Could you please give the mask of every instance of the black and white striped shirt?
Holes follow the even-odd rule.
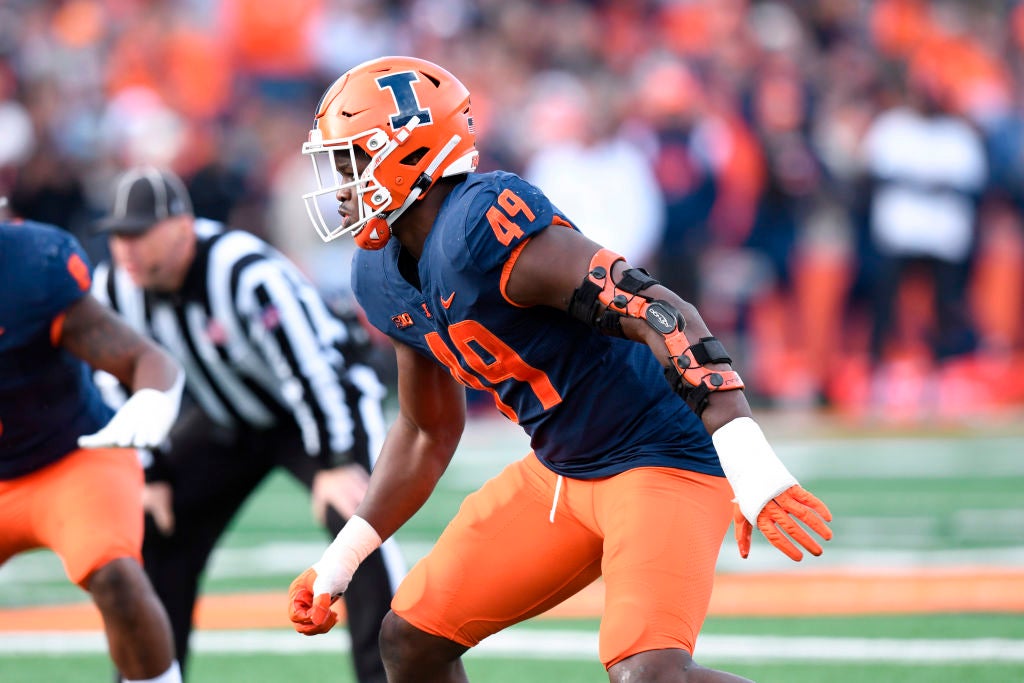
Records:
[[[300,428],[306,451],[332,465],[347,463],[354,440],[353,429],[364,428],[362,415],[353,415],[365,402],[352,399],[354,389],[358,396],[378,403],[385,392],[374,371],[362,365],[347,366],[343,351],[349,338],[345,325],[330,313],[319,294],[296,266],[268,244],[250,233],[225,229],[218,223],[196,218],[197,252],[181,290],[170,294],[145,291],[136,286],[125,272],[104,262],[94,273],[93,295],[120,313],[136,330],[159,341],[186,369],[188,392],[215,422],[230,427],[271,428],[292,417]]]

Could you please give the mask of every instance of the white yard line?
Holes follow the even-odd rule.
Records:
[[[813,561],[815,568],[850,568],[980,565],[1018,567],[1024,564],[1024,545],[1020,530],[1024,524],[1024,506],[998,509],[962,509],[948,518],[926,505],[920,515],[899,517],[841,516],[833,527],[844,546],[828,548],[824,556]],[[800,480],[859,478],[914,478],[1011,477],[1024,475],[1024,437],[973,437],[969,439],[927,438],[812,439],[779,438],[774,446]],[[475,489],[505,464],[522,456],[528,449],[528,440],[522,430],[502,418],[475,421],[467,430],[461,452],[443,478],[439,492],[460,495],[459,491]],[[220,547],[215,551],[206,577],[218,580],[299,573],[320,556],[325,541],[313,540],[294,542],[276,541],[248,547]],[[25,553],[0,566],[0,603],[16,603],[24,588],[42,584],[67,582],[60,561],[50,553]],[[725,542],[717,569],[726,572],[757,572],[792,569],[790,561],[758,540],[749,560],[740,561],[730,534]],[[432,540],[399,533],[400,546],[410,566],[431,547]],[[959,548],[935,547],[938,532],[961,538],[975,538],[981,547]],[[857,497],[859,493],[833,495],[833,505],[844,496]],[[936,505],[935,494],[925,500]],[[883,548],[875,541],[885,539]]]
[[[828,548],[823,556],[813,559],[813,569],[873,572],[882,569],[911,571],[918,568],[939,568],[990,567],[996,569],[1018,569],[1024,565],[1024,545],[1016,546],[939,549],[906,547],[902,549]],[[283,576],[296,575],[315,561],[325,546],[321,543],[296,542],[292,543],[275,542],[242,548],[218,548],[214,552],[206,575],[208,579],[225,580],[266,576]],[[50,552],[37,552],[17,556],[0,568],[0,603],[19,604],[23,600],[22,591],[27,587],[57,583],[63,586],[67,582],[60,560]],[[775,552],[761,539],[756,539],[754,551],[747,560],[740,559],[731,532],[724,540],[717,567],[720,573],[753,573],[796,570],[792,562],[780,553]],[[432,547],[432,543],[405,539],[399,537],[399,546],[409,567]]]
[[[698,661],[821,661],[893,662],[898,663],[987,662],[1024,662],[1024,640],[998,638],[946,639],[851,638],[706,635],[698,641],[697,656]],[[299,655],[311,653],[335,653],[350,648],[348,633],[341,629],[336,636],[308,638],[283,630],[207,630],[193,633],[193,650],[198,653]],[[597,633],[586,631],[519,629],[513,628],[492,637],[470,652],[471,657],[551,659],[597,659]],[[94,654],[105,653],[105,639],[101,632],[50,631],[46,632],[7,632],[0,641],[0,656]]]

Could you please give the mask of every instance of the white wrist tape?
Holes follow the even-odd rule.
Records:
[[[779,459],[756,422],[747,416],[735,419],[718,429],[712,436],[723,470],[734,491],[735,498],[745,518],[755,527],[760,512],[769,501],[798,482]]]
[[[313,586],[313,594],[329,593],[333,597],[344,593],[354,573],[363,560],[381,545],[382,539],[368,522],[358,516],[352,516],[346,523],[335,539],[324,552],[320,560],[313,565],[316,575]]]

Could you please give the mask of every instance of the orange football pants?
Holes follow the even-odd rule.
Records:
[[[140,562],[144,519],[142,507],[143,472],[135,451],[127,449],[77,449],[57,462],[17,479],[0,481],[0,564],[19,552],[35,548],[50,548],[60,557],[67,575],[72,582],[84,588],[93,572],[114,559],[130,557]]]
[[[631,655],[650,650],[678,648],[691,653],[707,612],[718,553],[732,516],[732,489],[724,478],[670,468],[637,468],[609,478],[593,480],[559,479],[532,454],[513,464],[467,498],[430,553],[414,566],[393,597],[393,611],[421,630],[472,647],[491,634],[550,609],[603,575],[607,592],[600,632],[599,655],[606,669]]]

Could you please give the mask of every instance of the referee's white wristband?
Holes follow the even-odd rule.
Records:
[[[314,596],[326,591],[333,596],[344,593],[354,573],[363,560],[383,543],[379,535],[367,521],[360,517],[353,515],[346,523],[335,539],[324,552],[320,560],[312,566],[317,574],[313,587]]]
[[[757,423],[749,417],[739,417],[719,428],[712,436],[723,470],[734,491],[735,501],[746,519],[754,526],[761,510],[773,498],[798,482],[779,459]]]

